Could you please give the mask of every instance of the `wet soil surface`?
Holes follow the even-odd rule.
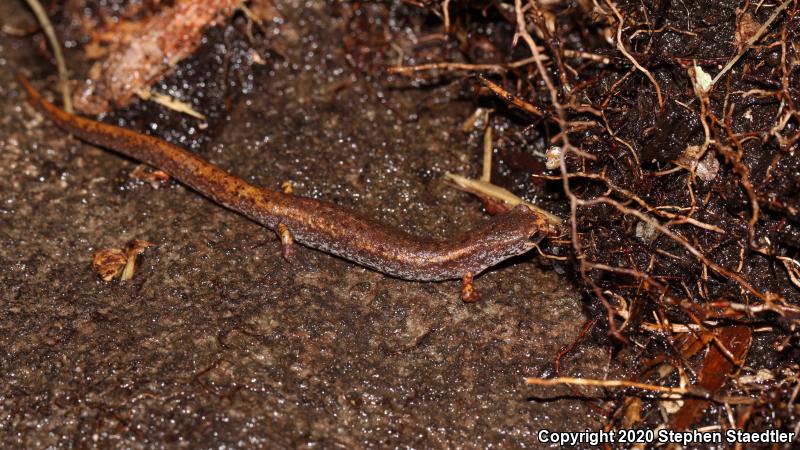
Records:
[[[553,376],[557,352],[576,339],[588,317],[579,293],[535,256],[521,257],[476,279],[484,300],[473,305],[460,302],[458,282],[422,283],[397,280],[310,249],[300,248],[300,261],[292,266],[281,258],[274,234],[174,183],[160,190],[128,178],[138,164],[67,137],[28,106],[13,75],[22,69],[54,100],[55,72],[32,39],[0,34],[0,375],[0,447],[38,447],[281,446],[540,447],[536,434],[539,429],[578,430],[595,427],[598,417],[588,404],[566,395],[543,399],[524,384],[524,376]],[[283,181],[292,181],[295,192],[349,206],[416,233],[442,237],[484,220],[478,201],[441,183],[443,171],[477,175],[480,151],[459,128],[474,106],[457,100],[435,110],[418,108],[432,97],[447,95],[447,88],[396,90],[356,74],[346,62],[342,47],[345,20],[330,14],[329,5],[281,1],[283,52],[260,65],[249,63],[241,34],[230,25],[209,31],[199,52],[157,88],[194,100],[211,112],[210,126],[141,102],[105,120],[146,131],[187,147],[257,185],[278,189]],[[100,248],[123,246],[133,238],[157,244],[143,255],[132,282],[102,282],[90,269],[92,253]],[[596,331],[562,362],[562,374],[602,378],[607,373],[607,349],[595,343],[603,332]],[[4,21],[24,27],[36,24],[21,2],[2,2]],[[221,82],[219,67],[231,64],[230,77]],[[227,85],[237,86],[236,95],[220,91]]]

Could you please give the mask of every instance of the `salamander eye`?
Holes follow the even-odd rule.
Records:
[[[538,230],[534,230],[528,238],[529,239],[525,242],[525,246],[527,249],[531,249],[537,246],[539,242],[544,238],[543,234],[539,233]]]

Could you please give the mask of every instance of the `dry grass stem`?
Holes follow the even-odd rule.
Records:
[[[44,9],[41,5],[38,0],[26,0],[29,6],[33,11],[45,34],[55,57],[59,76],[59,84],[62,96],[63,106],[64,110],[70,113],[73,113],[72,99],[69,81],[69,74],[62,52],[61,43],[57,37],[54,29]]]
[[[458,175],[446,172],[444,179],[452,182],[460,189],[472,193],[479,196],[491,198],[503,202],[510,208],[523,204],[540,215],[553,227],[559,227],[563,221],[560,218],[548,212],[543,210],[539,207],[523,200],[509,191],[496,185],[479,180],[471,179]]]

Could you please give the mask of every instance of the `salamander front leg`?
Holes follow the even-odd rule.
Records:
[[[295,260],[294,240],[291,233],[286,225],[279,223],[277,227],[276,232],[280,240],[281,244],[281,254],[284,259],[292,264]]]
[[[462,288],[461,290],[462,300],[469,303],[474,302],[480,299],[480,294],[474,289],[473,280],[473,273],[468,273],[463,276],[462,281]]]

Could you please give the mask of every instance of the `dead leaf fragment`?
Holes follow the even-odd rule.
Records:
[[[702,152],[702,147],[697,145],[689,145],[684,151],[679,158],[675,161],[678,165],[687,169],[694,169],[695,174],[702,180],[707,182],[713,180],[718,174],[720,169],[720,165],[715,152],[711,150],[706,151],[699,160]]]
[[[736,29],[735,38],[737,47],[743,47],[749,39],[753,37],[759,31],[761,24],[757,21],[749,11],[743,13],[739,18]]]
[[[104,281],[110,281],[122,272],[120,279],[124,281],[132,280],[135,270],[136,257],[145,251],[144,250],[155,245],[150,242],[142,240],[134,239],[127,244],[125,250],[117,248],[107,248],[96,251],[93,255],[92,268]]]
[[[96,251],[93,255],[92,268],[104,281],[110,281],[121,272],[127,261],[127,256],[121,249],[115,248],[109,248]]]
[[[752,332],[748,326],[730,326],[719,329],[716,334],[718,345],[710,344],[709,350],[704,359],[702,368],[698,376],[696,386],[714,394],[718,393],[738,368],[727,356],[732,356],[741,362],[746,358],[752,342]],[[677,431],[685,430],[692,426],[702,415],[706,408],[711,404],[708,400],[695,398],[685,399],[684,404],[672,418],[670,422],[670,429]],[[719,349],[722,345],[731,355],[726,355]]]
[[[89,71],[90,77],[73,95],[77,110],[89,114],[98,114],[129,104],[137,93],[146,89],[163,76],[171,72],[180,61],[192,54],[200,44],[202,33],[208,28],[221,23],[233,14],[242,0],[219,0],[215,1],[177,0],[170,6],[163,8],[155,14],[134,20],[123,20],[106,30],[101,30],[93,35],[93,42],[88,55],[101,57]]]
[[[159,189],[168,183],[170,179],[170,176],[162,170],[153,168],[145,164],[140,164],[129,174],[130,178],[142,181],[148,183],[154,189]]]
[[[719,162],[714,151],[708,151],[702,160],[697,164],[696,175],[704,181],[708,182],[714,179],[719,172],[720,166]]]

